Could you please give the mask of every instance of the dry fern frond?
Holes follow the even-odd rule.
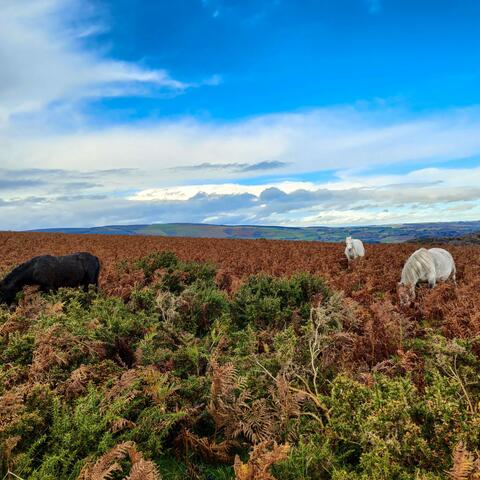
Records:
[[[52,366],[59,365],[68,366],[74,355],[88,355],[93,358],[102,359],[106,357],[106,348],[104,343],[99,341],[82,341],[82,339],[63,329],[61,325],[57,324],[39,334],[35,340],[35,345],[31,367],[29,373],[30,378],[35,379],[39,379],[43,377]]]
[[[168,397],[177,390],[177,386],[170,382],[169,375],[163,373],[151,366],[147,367],[138,367],[129,369],[124,372],[105,393],[105,397],[101,408],[104,409],[114,401],[121,399],[125,404],[142,395],[146,395],[161,409],[166,410],[166,402]]]
[[[220,366],[214,359],[211,363],[212,377],[210,399],[208,410],[218,428],[224,428],[226,438],[236,438],[243,434],[251,443],[257,443],[273,437],[277,426],[277,416],[270,407],[265,399],[257,399],[252,401],[250,395],[246,390],[242,379],[238,377],[234,366],[230,363]],[[240,389],[240,395],[235,393]]]
[[[468,450],[461,441],[455,448],[453,452],[453,464],[452,469],[447,473],[452,480],[469,480],[480,479],[480,462],[479,458]]]
[[[64,302],[57,302],[52,304],[48,304],[45,309],[45,314],[49,316],[58,316],[62,313],[63,313]]]
[[[237,480],[275,480],[275,478],[269,471],[270,467],[274,464],[286,459],[290,448],[288,444],[282,445],[278,445],[274,442],[268,441],[264,441],[254,446],[250,454],[248,461],[244,464],[237,455],[235,458],[234,469]]]
[[[0,325],[0,336],[5,336],[8,342],[8,335],[11,333],[28,329],[28,324],[19,320],[15,318],[11,318],[8,320]]]
[[[95,464],[87,464],[82,470],[77,480],[108,480],[112,479],[114,474],[123,471],[119,461],[129,458],[131,465],[130,474],[122,480],[161,480],[161,477],[154,463],[144,459],[142,454],[137,451],[135,442],[129,441],[117,445],[97,460]]]
[[[288,381],[284,375],[278,374],[275,380],[274,386],[270,388],[270,393],[279,414],[280,422],[285,423],[289,418],[301,416],[301,407],[306,398],[305,392],[293,392]]]
[[[160,290],[157,295],[155,301],[157,309],[159,312],[163,321],[166,322],[171,322],[175,323],[179,316],[178,309],[179,304],[179,300],[176,296],[169,292]]]
[[[397,354],[399,357],[399,364],[402,369],[406,372],[411,372],[416,368],[419,361],[418,357],[414,352],[410,350],[405,351],[402,349],[397,350]]]
[[[7,430],[20,416],[25,406],[25,397],[32,385],[24,384],[17,387],[15,387],[0,397],[0,434]]]
[[[142,458],[135,463],[133,465],[130,472],[130,475],[123,480],[160,480],[161,477],[154,463],[150,461],[147,461]]]
[[[26,286],[23,290],[24,294],[21,298],[17,307],[15,311],[15,315],[21,317],[32,320],[36,318],[40,312],[45,308],[46,302],[42,297],[36,286]]]
[[[241,395],[238,400],[230,408],[230,420],[226,425],[225,434],[234,438],[239,437],[242,433],[250,442],[255,443],[265,441],[273,436],[276,429],[276,416],[267,403],[266,399],[256,399],[251,404],[245,402]]]
[[[80,367],[75,370],[71,373],[69,378],[61,387],[62,393],[63,391],[67,398],[72,398],[79,395],[85,393],[88,382],[94,377],[94,373],[91,367],[85,365],[81,365]]]
[[[135,428],[136,426],[135,422],[129,420],[121,417],[112,422],[110,426],[110,431],[113,433],[117,433],[128,428],[128,429]]]
[[[72,399],[84,394],[87,390],[89,383],[102,384],[110,378],[114,378],[117,373],[117,367],[109,359],[93,365],[82,365],[71,372],[69,378],[57,386],[56,391],[68,399]]]
[[[210,364],[212,375],[210,394],[210,400],[208,409],[218,429],[227,424],[231,414],[229,406],[235,401],[235,389],[237,377],[236,369],[232,363],[220,365],[213,359]]]
[[[104,342],[97,340],[89,340],[91,341],[81,343],[84,352],[88,354],[90,357],[95,358],[102,360],[107,358],[107,346]]]
[[[129,448],[133,446],[134,442],[126,442],[117,445],[98,459],[94,465],[87,464],[80,473],[78,480],[111,480],[113,473],[123,471],[118,461],[127,457]]]
[[[137,387],[141,380],[140,371],[139,369],[130,369],[125,371],[108,390],[105,395],[105,403],[108,404],[118,397],[128,400],[131,400],[141,393]]]
[[[5,440],[1,446],[0,451],[0,460],[3,460],[8,468],[12,467],[11,466],[11,459],[12,451],[21,440],[21,436],[17,435],[15,436],[9,437]]]
[[[233,458],[229,451],[237,445],[236,442],[227,440],[219,443],[212,441],[205,437],[200,437],[186,428],[183,428],[174,441],[176,448],[182,450],[187,455],[192,452],[206,460],[213,461],[217,461],[225,463],[230,463]]]
[[[231,362],[224,365],[219,365],[214,359],[210,363],[212,373],[211,392],[211,401],[214,402],[221,398],[230,397],[232,394],[237,382],[237,373],[235,367]]]

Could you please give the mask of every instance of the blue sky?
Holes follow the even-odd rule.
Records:
[[[299,225],[344,225],[480,219],[480,3],[476,0],[261,0],[179,0],[173,1],[96,0],[2,0],[0,8],[0,229],[162,222],[194,222]]]
[[[141,2],[123,0],[112,3],[111,15],[117,19],[107,39],[113,42],[113,55],[133,61],[142,59],[154,68],[165,68],[184,81],[199,81],[213,74],[220,74],[225,80],[217,88],[200,90],[167,102],[151,101],[134,104],[139,115],[147,114],[154,105],[165,114],[201,114],[206,112],[216,118],[229,118],[338,104],[351,104],[362,100],[389,99],[393,102],[403,102],[415,110],[464,105],[480,102],[478,83],[480,56],[478,29],[480,25],[480,3],[475,0],[450,1],[368,0],[277,0]]]

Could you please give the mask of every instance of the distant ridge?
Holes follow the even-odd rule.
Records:
[[[455,237],[442,238],[428,239],[429,238],[420,240],[420,242],[425,244],[442,243],[448,243],[454,245],[460,246],[471,245],[480,245],[480,233],[473,233],[467,235]]]
[[[440,238],[447,239],[480,233],[480,221],[464,222],[425,223],[373,226],[331,227],[292,227],[270,226],[236,225],[232,226],[188,223],[178,223],[134,225],[115,225],[86,228],[57,228],[30,230],[37,232],[51,232],[71,234],[133,235],[158,236],[200,237],[205,238],[262,239],[317,241],[336,242],[344,240],[345,236],[350,235],[357,237],[368,243],[396,243],[400,242]]]

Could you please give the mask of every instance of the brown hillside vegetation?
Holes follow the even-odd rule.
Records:
[[[416,303],[407,309],[399,308],[395,290],[404,263],[418,244],[366,245],[367,257],[348,267],[342,244],[303,242],[16,233],[0,232],[0,277],[16,265],[36,255],[90,251],[101,260],[100,290],[64,289],[44,294],[27,287],[14,306],[0,305],[0,478],[43,480],[129,479],[200,480],[435,480],[479,478],[480,466],[480,249],[475,246],[446,245],[456,260],[458,287],[447,281],[432,290],[420,285]]]
[[[220,287],[230,292],[238,288],[244,278],[254,274],[263,273],[276,276],[288,276],[298,272],[308,272],[322,277],[334,288],[341,291],[370,311],[379,314],[386,305],[397,306],[396,287],[404,262],[419,245],[413,244],[367,245],[366,258],[348,269],[343,252],[344,244],[264,240],[245,240],[89,235],[74,235],[43,233],[20,233],[0,232],[0,273],[6,273],[9,269],[33,256],[45,254],[61,255],[77,251],[88,251],[100,257],[102,267],[100,282],[101,288],[108,294],[119,295],[127,299],[136,282],[143,282],[141,272],[128,269],[130,262],[153,252],[166,251],[174,252],[180,259],[214,263],[218,269],[217,280]],[[452,254],[457,265],[459,286],[455,290],[450,283],[439,285],[434,291],[420,286],[416,305],[402,314],[411,319],[432,320],[447,336],[474,337],[480,334],[480,248],[473,246],[444,245]]]

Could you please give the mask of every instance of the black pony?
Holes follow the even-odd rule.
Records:
[[[12,304],[15,299],[16,294],[26,285],[38,285],[42,291],[46,292],[57,289],[61,287],[76,287],[80,286],[87,290],[90,283],[98,287],[98,279],[100,268],[100,263],[98,257],[86,252],[81,252],[63,256],[54,256],[48,255],[38,256],[31,259],[13,269],[0,283],[0,303]]]

